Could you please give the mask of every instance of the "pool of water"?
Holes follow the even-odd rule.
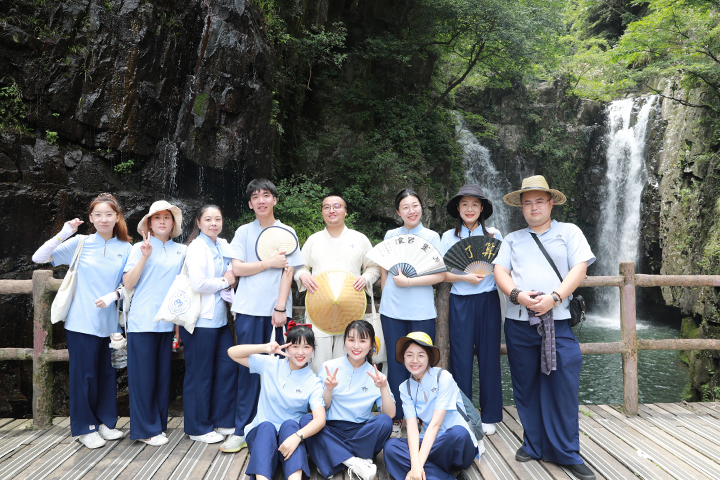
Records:
[[[676,402],[682,400],[684,389],[689,382],[688,367],[680,361],[679,351],[640,351],[638,362],[639,403]],[[623,404],[622,375],[622,359],[620,354],[607,354],[605,355],[584,355],[580,381],[579,400],[581,404]],[[581,328],[576,328],[575,333],[580,343],[614,342],[620,340],[619,319],[590,315]],[[679,327],[648,320],[637,320],[637,337],[644,339],[656,339],[679,338]],[[503,399],[505,405],[514,405],[508,359],[504,355],[501,359]],[[474,394],[473,398],[477,401],[478,388],[477,375],[474,375],[473,384]],[[502,342],[506,343],[503,334]]]

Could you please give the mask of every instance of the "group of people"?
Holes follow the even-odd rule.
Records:
[[[280,462],[286,479],[297,480],[308,473],[308,453],[322,475],[328,478],[346,467],[357,479],[370,480],[377,474],[373,459],[382,449],[387,470],[395,480],[453,479],[451,471],[465,469],[485,450],[467,421],[461,393],[472,399],[473,357],[478,359],[482,431],[489,436],[503,417],[500,366],[501,302],[507,302],[504,326],[516,406],[524,429],[523,444],[516,454],[517,461],[545,460],[564,465],[580,480],[596,478],[579,455],[578,390],[582,355],[569,323],[568,298],[585,277],[587,266],[596,259],[578,227],[551,219],[552,207],[566,202],[563,193],[549,188],[543,176],[524,178],[522,188],[503,197],[506,204],[521,207],[528,227],[503,237],[498,229],[485,225],[494,208],[478,185],[466,185],[447,203],[447,213],[456,219],[456,227],[440,235],[422,225],[423,202],[416,192],[405,188],[395,198],[395,208],[403,226],[386,232],[385,239],[408,233],[424,238],[443,254],[456,243],[475,234],[503,240],[491,276],[449,272],[413,277],[390,273],[365,257],[372,245],[365,235],[346,227],[347,205],[341,196],[329,196],[319,205],[327,228],[310,236],[300,251],[281,252],[266,260],[258,258],[254,247],[261,232],[272,225],[295,231],[274,217],[278,191],[270,180],[256,179],[247,184],[246,199],[256,219],[238,228],[230,244],[219,237],[224,223],[220,208],[211,204],[198,209],[186,246],[172,241],[182,233],[182,212],[166,201],[156,201],[136,227],[143,240],[132,246],[120,205],[111,194],[100,194],[91,204],[87,215],[96,232],[86,237],[78,262],[76,292],[65,323],[70,362],[70,411],[72,435],[91,449],[124,435],[115,428],[117,419],[115,373],[110,361],[109,335],[119,330],[113,305],[130,287],[135,289],[126,325],[131,438],[156,446],[166,443],[173,324],[153,320],[184,261],[192,289],[202,295],[201,313],[192,333],[179,326],[186,364],[183,392],[184,428],[192,440],[220,444],[223,452],[235,452],[247,446],[251,455],[246,473],[270,480]],[[382,289],[380,316],[386,345],[395,347],[394,360],[389,351],[386,375],[374,364],[375,334],[372,324],[361,319],[351,323],[342,335],[327,335],[309,323],[292,323],[291,281],[310,296],[317,290],[316,275],[338,268],[355,275],[354,288],[370,292],[379,278]],[[441,355],[434,345],[436,313],[432,284],[452,282],[449,317],[451,366],[449,372],[436,367]],[[34,254],[33,261],[70,264],[79,240],[73,236],[82,220],[74,219]],[[231,303],[238,345],[234,346],[225,304]],[[563,276],[560,280],[538,246],[542,244]]]

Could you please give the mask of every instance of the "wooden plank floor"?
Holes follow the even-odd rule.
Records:
[[[52,429],[34,432],[30,420],[0,419],[0,480],[69,480],[73,479],[204,480],[225,479],[246,480],[247,449],[233,455],[219,452],[218,446],[192,442],[183,432],[183,418],[170,418],[167,432],[169,443],[161,447],[151,447],[126,437],[97,450],[86,449],[70,436],[69,418],[55,418]],[[579,411],[581,455],[596,473],[598,480],[647,479],[720,479],[720,403],[641,404],[639,416],[628,417],[613,405],[582,406]],[[561,466],[546,462],[516,462],[514,456],[522,441],[522,428],[515,407],[505,407],[504,422],[498,426],[497,434],[484,438],[486,452],[468,473],[472,480],[571,479],[572,475]],[[377,460],[380,480],[390,480],[381,455]],[[129,427],[129,419],[121,418],[117,427],[126,431]],[[323,480],[313,468],[312,480]],[[350,480],[346,471],[341,479],[336,476],[335,480]]]

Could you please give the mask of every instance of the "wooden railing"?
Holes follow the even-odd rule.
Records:
[[[620,288],[620,318],[621,338],[620,342],[594,343],[581,343],[580,347],[582,354],[621,354],[623,363],[623,399],[624,411],[628,414],[638,414],[638,350],[720,350],[720,339],[674,339],[652,340],[636,339],[636,306],[635,287],[673,286],[696,287],[720,287],[720,276],[690,275],[647,275],[634,273],[634,262],[621,262],[619,276],[589,276],[582,282],[581,287],[615,286]],[[441,352],[441,365],[446,366],[449,355],[448,311],[450,284],[445,283],[440,286],[436,301],[438,312],[436,342]],[[503,355],[507,354],[506,346],[502,344],[501,351]]]
[[[636,336],[636,314],[635,287],[668,286],[680,286],[699,287],[705,286],[720,287],[720,276],[668,275],[652,275],[634,274],[634,262],[624,262],[620,264],[620,276],[588,276],[580,286],[584,287],[615,286],[620,288],[621,308],[620,316],[621,338],[620,342],[596,343],[584,343],[580,345],[582,354],[608,354],[621,353],[623,361],[623,400],[625,413],[638,414],[638,382],[637,367],[639,350],[720,350],[720,340],[708,339],[684,339],[638,340]],[[52,349],[52,326],[50,320],[50,306],[62,280],[52,278],[52,270],[35,270],[32,280],[0,280],[0,294],[32,294],[34,310],[33,324],[34,336],[33,348],[0,348],[0,360],[33,360],[33,393],[32,404],[34,428],[49,428],[52,424],[52,362],[69,361],[68,349]],[[436,300],[438,311],[436,342],[441,352],[441,366],[447,366],[449,356],[448,311],[450,284],[444,283],[439,286]],[[501,349],[502,354],[507,354],[505,344]]]

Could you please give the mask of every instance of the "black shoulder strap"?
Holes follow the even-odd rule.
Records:
[[[535,233],[530,233],[536,243],[546,259],[552,267],[554,271],[562,283],[563,279],[560,273],[554,262],[551,258],[546,250]]]

